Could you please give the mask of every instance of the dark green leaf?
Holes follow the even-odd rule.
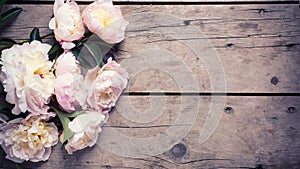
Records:
[[[81,67],[82,66],[83,68],[90,69],[94,67],[91,65],[90,64],[85,58],[85,53],[81,51],[80,50],[78,47],[76,47],[71,50],[74,55],[78,61]]]
[[[18,15],[23,9],[18,7],[16,8],[14,8],[7,11],[1,14],[0,23],[1,24],[2,24],[12,19]]]
[[[0,159],[4,158],[4,155],[5,153],[1,146],[0,147]]]
[[[60,50],[63,50],[60,46],[58,42],[55,42],[52,46],[48,53],[48,56],[49,60],[54,61],[52,60],[56,60],[63,51]]]
[[[15,163],[16,169],[23,169],[23,168],[22,164],[18,163]]]
[[[55,53],[55,51],[56,53],[58,49],[59,51],[60,45],[58,43],[54,43],[48,53],[48,55],[51,55]]]
[[[5,153],[1,146],[0,147],[0,160],[1,162],[4,161],[5,157]]]
[[[39,30],[40,29],[35,27],[31,32],[30,35],[30,42],[36,40],[40,41],[41,42],[42,41],[40,35]]]
[[[97,44],[91,43],[85,43],[84,45],[90,53],[94,59],[94,60],[98,66],[99,64],[100,66],[100,64],[102,61],[101,51],[99,47],[98,48]]]
[[[66,141],[73,136],[74,133],[69,129],[68,125],[70,121],[71,120],[67,117],[66,113],[63,112],[52,106],[50,107],[55,111],[59,118],[63,126],[64,132],[63,141],[62,139],[62,144]]]
[[[79,43],[79,44],[83,44],[83,47],[82,47],[78,56],[78,60],[83,68],[91,69],[92,68],[96,66],[100,66],[101,67],[102,62],[102,58],[112,47],[112,45],[106,43],[96,35],[94,34],[89,37],[83,38]]]
[[[1,45],[12,45],[17,43],[14,41],[15,40],[4,38],[0,38],[0,41]]]
[[[64,150],[66,145],[68,142],[69,141],[65,141],[61,146],[61,150]]]
[[[71,50],[75,57],[77,58],[80,52],[80,48],[78,48],[77,46],[71,49]]]
[[[0,12],[6,2],[8,1],[6,0],[0,0]]]
[[[0,38],[0,50],[1,50],[12,47],[15,43],[16,44],[17,43],[13,40],[12,39]]]

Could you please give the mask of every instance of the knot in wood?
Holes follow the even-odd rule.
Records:
[[[177,158],[183,157],[186,153],[187,149],[185,145],[181,143],[174,145],[171,150],[172,155]]]
[[[292,114],[296,113],[296,111],[297,111],[295,107],[288,107],[288,109],[287,113]]]
[[[275,76],[271,78],[271,84],[276,85],[277,85],[279,81],[277,77]]]
[[[232,107],[225,107],[224,110],[225,113],[228,114],[232,114],[234,111]]]

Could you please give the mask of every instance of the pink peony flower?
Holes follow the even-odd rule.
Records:
[[[79,74],[74,75],[70,73],[69,73],[58,76],[55,81],[55,91],[54,93],[60,106],[66,111],[70,113],[74,112],[75,110],[80,109],[82,100],[86,98],[85,97],[81,92],[81,86],[83,81],[83,77]],[[83,97],[85,98],[80,98],[78,97]]]
[[[83,77],[80,73],[80,69],[74,55],[70,52],[65,52],[58,58],[54,66],[55,70],[55,74],[56,76],[54,93],[60,106],[66,111],[71,113],[72,112],[73,112],[81,107],[81,102],[86,99],[85,93],[82,93],[83,83]]]
[[[31,118],[27,120],[23,120],[22,118],[18,118],[9,122],[1,128],[0,139],[0,143],[3,149],[7,154],[6,158],[15,162],[20,163],[24,161],[33,161],[31,162],[45,161],[49,158],[51,151],[51,147],[57,144],[58,140],[58,132],[56,126],[52,123],[46,123],[42,121],[38,121],[36,118]]]
[[[57,76],[61,76],[59,75],[70,73],[74,74],[78,74],[80,73],[80,69],[78,64],[79,64],[72,52],[68,52],[68,51],[60,55],[55,62],[54,66],[55,70],[55,75]]]
[[[126,88],[127,84],[128,74],[125,69],[120,66],[121,65],[117,63],[110,58],[107,64],[105,64],[102,68],[96,67],[88,71],[86,76],[85,79],[85,85],[90,87],[89,88],[87,94],[87,106],[96,110],[101,110],[113,107],[120,96],[123,90]]]
[[[129,23],[123,17],[121,11],[119,7],[113,6],[112,0],[98,0],[100,1],[96,1],[91,4],[84,10],[82,15],[83,21],[90,31],[96,34],[102,39],[108,43],[112,44],[121,42],[124,38],[125,30],[127,26]]]
[[[81,18],[79,6],[73,1],[70,2],[69,0],[65,3],[64,4],[64,0],[55,0],[54,7],[53,6],[54,14],[54,18],[51,19],[49,23],[49,28],[53,30],[54,30],[55,37],[57,41],[61,42],[61,41],[65,42],[61,45],[66,49],[70,49],[74,47],[74,46],[71,42],[75,40],[78,40],[83,37],[84,33],[84,25]]]
[[[54,89],[54,82],[55,78],[53,73],[51,71],[52,62],[49,62],[47,52],[50,50],[51,46],[47,44],[44,44],[38,41],[34,41],[30,43],[26,43],[22,45],[15,45],[9,49],[3,50],[2,53],[2,71],[4,75],[4,78],[1,78],[4,88],[5,92],[7,92],[6,99],[8,102],[15,105],[12,111],[13,114],[17,115],[28,110],[32,113],[37,114],[47,114],[48,106],[45,105],[50,102],[50,97],[53,93]]]
[[[79,150],[83,149],[87,147],[91,147],[97,142],[98,136],[98,135],[101,131],[101,125],[105,123],[108,117],[108,113],[106,111],[105,115],[102,114],[97,111],[93,110],[87,110],[85,113],[78,116],[70,122],[68,126],[71,131],[75,133],[74,134],[69,140],[68,138],[68,143],[66,144],[65,149],[67,150],[68,154],[71,154],[76,151]]]

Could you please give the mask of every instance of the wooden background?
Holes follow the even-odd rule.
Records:
[[[191,128],[187,134],[171,140],[167,146],[161,148],[159,144],[149,146],[154,149],[166,149],[163,153],[135,158],[122,156],[122,149],[117,147],[96,146],[77,152],[71,156],[60,150],[60,145],[55,146],[48,162],[34,163],[27,162],[23,164],[24,168],[166,168],[250,168],[263,169],[267,168],[282,169],[293,169],[300,168],[300,68],[300,9],[298,0],[248,0],[244,1],[234,0],[135,0],[121,0],[114,3],[121,7],[124,15],[130,22],[124,42],[118,46],[118,59],[130,73],[130,80],[129,85],[116,108],[112,113],[108,123],[103,127],[104,131],[99,143],[114,145],[125,140],[111,140],[109,132],[113,130],[132,138],[152,138],[160,134],[168,134],[168,129],[176,124],[178,118],[184,116]],[[24,10],[16,20],[1,27],[0,37],[6,37],[18,40],[27,39],[33,27],[39,27],[42,35],[49,33],[48,22],[52,15],[52,1],[39,0],[23,1],[10,0],[6,8],[21,6]],[[220,119],[210,123],[218,122],[215,130],[206,142],[200,143],[199,137],[211,109],[215,109]],[[144,151],[147,146],[137,144],[133,145],[120,145],[124,148],[131,146],[133,155],[136,150]],[[1,161],[0,168],[15,168],[14,164],[8,161]],[[149,117],[156,112],[159,116],[155,119],[139,121],[139,117]],[[224,76],[225,80],[221,87],[214,87],[214,83]],[[220,59],[218,64],[210,63],[205,61],[216,56]],[[79,3],[83,9],[90,1],[80,0]],[[134,113],[135,118],[129,119],[130,113]],[[217,107],[212,107],[216,101]],[[45,42],[52,42],[48,38]],[[127,104],[133,107],[128,108]],[[189,46],[194,44],[194,48]]]

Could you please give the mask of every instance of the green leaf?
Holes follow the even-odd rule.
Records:
[[[70,121],[70,120],[65,113],[52,106],[50,107],[55,111],[59,118],[63,126],[64,132],[64,136],[62,142],[62,144],[66,141],[73,136],[74,133],[69,129],[68,125]]]
[[[0,147],[0,158],[2,162],[2,159],[6,158],[5,157],[5,153],[1,146]]]
[[[16,169],[23,169],[23,168],[22,164],[18,163],[15,163]]]
[[[1,24],[2,24],[12,19],[18,15],[23,9],[18,7],[16,8],[14,8],[7,11],[1,14],[0,23]]]
[[[13,40],[12,39],[0,38],[0,50],[1,50],[12,47],[15,43],[16,44],[17,43]]]
[[[100,65],[102,61],[101,51],[99,47],[98,48],[97,44],[91,43],[85,43],[84,45],[93,57],[94,58],[97,65]]]
[[[58,51],[60,49],[60,45],[58,43],[54,43],[48,53],[48,55],[51,55]]]
[[[52,46],[51,48],[48,52],[48,56],[49,60],[53,61],[56,60],[63,51],[60,50],[63,50],[60,46],[58,42],[55,42]]]
[[[85,58],[84,56],[86,55],[81,51],[80,50],[78,47],[73,47],[75,48],[71,49],[72,52],[80,64],[80,66],[82,66],[83,68],[90,69],[94,67],[91,65],[90,64]]]
[[[0,0],[0,12],[6,2],[8,1],[6,0]]]
[[[30,35],[30,42],[36,40],[40,41],[41,42],[42,41],[40,35],[39,30],[40,29],[35,27],[31,32]]]
[[[79,110],[81,111],[77,111],[73,113],[69,114],[64,114],[69,118],[74,118],[84,113],[86,110]]]
[[[78,58],[79,62],[84,61],[80,64],[82,64],[84,68],[86,64],[87,65],[90,66],[86,68],[92,68],[96,66],[97,66],[101,67],[102,61],[102,57],[114,46],[110,44],[108,44],[97,36],[98,35],[94,34],[92,35],[84,38],[80,40],[81,41],[77,44],[83,44],[83,47],[82,47]]]

